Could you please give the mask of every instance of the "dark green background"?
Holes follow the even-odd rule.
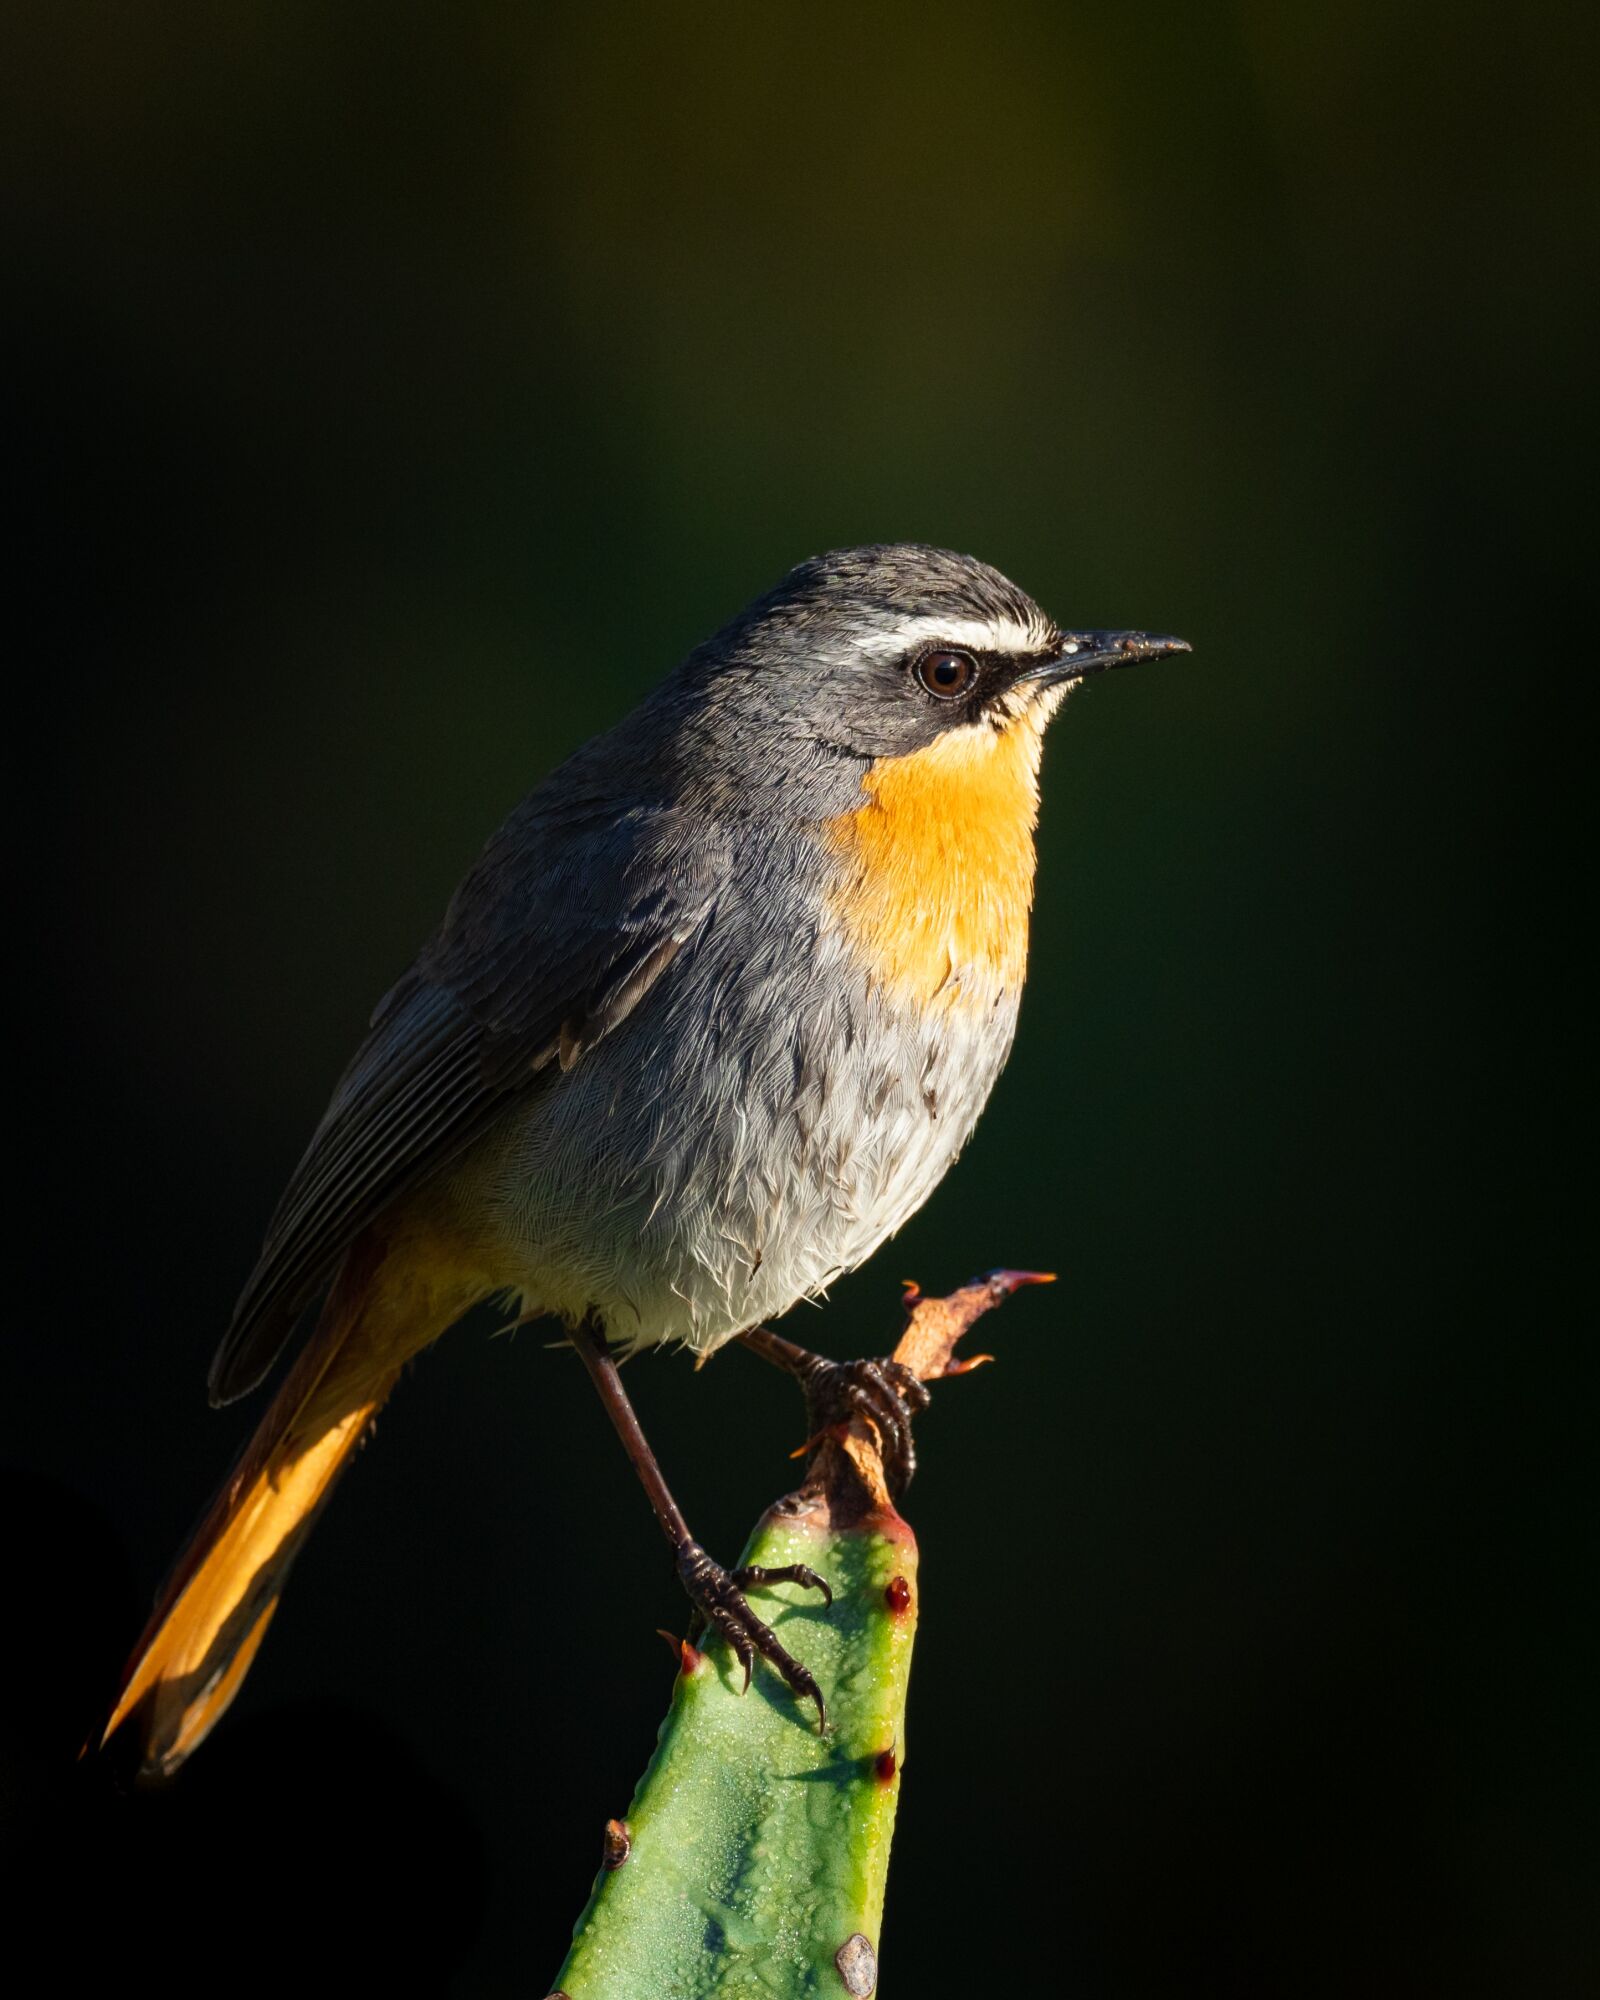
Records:
[[[849,541],[920,538],[983,554],[1067,621],[1182,631],[1195,656],[1091,686],[1060,721],[1048,757],[1034,967],[1015,1058],[962,1165],[895,1245],[788,1329],[839,1355],[887,1345],[901,1275],[941,1288],[999,1261],[1062,1272],[985,1331],[1002,1365],[943,1392],[921,1426],[925,1607],[883,1963],[889,1994],[1548,1995],[1594,1991],[1593,1388],[1570,1246],[1583,913],[1563,884],[1594,660],[1585,249],[1596,223],[1591,53],[1536,9],[1354,4],[861,9],[508,5],[17,8],[6,67],[8,387],[17,402],[17,975],[33,1012],[11,1042],[33,1200],[6,1344],[9,1779],[24,1882],[76,1897],[50,1934],[58,1978],[154,1967],[174,1994],[248,1986],[541,1995],[668,1695],[656,1627],[683,1614],[664,1551],[575,1364],[543,1343],[456,1336],[411,1376],[310,1548],[235,1716],[168,1795],[127,1801],[66,1769],[169,1557],[251,1417],[207,1412],[202,1374],[277,1191],[366,1015],[517,794],[793,560]],[[652,1355],[629,1380],[701,1537],[727,1555],[787,1476],[799,1405],[738,1353],[704,1371]]]

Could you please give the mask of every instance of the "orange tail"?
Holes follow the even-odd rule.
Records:
[[[196,1529],[174,1569],[127,1670],[100,1744],[125,1727],[136,1729],[144,1772],[168,1775],[202,1742],[238,1692],[272,1617],[290,1567],[333,1486],[409,1358],[427,1344],[464,1308],[455,1287],[409,1279],[393,1283],[378,1246],[368,1239],[352,1250],[317,1325],[220,1494]]]

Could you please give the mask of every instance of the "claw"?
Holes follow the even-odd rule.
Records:
[[[815,1430],[806,1448],[813,1449],[825,1437],[838,1434],[851,1417],[865,1419],[877,1433],[891,1492],[899,1496],[911,1482],[917,1466],[910,1419],[931,1401],[929,1390],[908,1367],[889,1357],[831,1364],[814,1357],[804,1379]]]
[[[744,1597],[742,1585],[789,1580],[822,1590],[831,1605],[832,1597],[828,1584],[805,1564],[769,1570],[757,1567],[731,1572],[714,1562],[698,1544],[689,1541],[678,1552],[679,1577],[703,1621],[727,1642],[744,1671],[741,1693],[749,1691],[756,1655],[766,1659],[797,1697],[811,1699],[818,1709],[819,1729],[825,1725],[825,1709],[821,1692],[810,1672],[785,1649],[773,1631],[756,1615]]]
[[[911,1427],[912,1413],[925,1407],[930,1399],[926,1389],[910,1372],[891,1360],[869,1360],[855,1364],[847,1391],[854,1406],[873,1423],[879,1434],[880,1446],[893,1489],[899,1493],[909,1486],[917,1466]]]
[[[741,1590],[772,1585],[779,1582],[790,1581],[821,1592],[824,1598],[824,1608],[830,1608],[833,1602],[833,1593],[828,1582],[808,1565],[798,1563],[775,1568],[748,1565],[730,1572],[733,1583]]]

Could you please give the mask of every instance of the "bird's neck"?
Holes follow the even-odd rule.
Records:
[[[863,776],[861,804],[827,822],[828,839],[842,865],[830,908],[875,982],[902,998],[965,1010],[992,1006],[1001,993],[1019,990],[1025,974],[1029,916],[1033,891],[1041,729],[1026,715],[997,730],[987,723],[951,730],[924,750],[874,762]]]

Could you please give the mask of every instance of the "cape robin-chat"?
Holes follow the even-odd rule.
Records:
[[[929,1197],[969,1135],[1011,1047],[1026,966],[1042,735],[1064,695],[1089,674],[1188,648],[1177,638],[1064,629],[985,563],[926,546],[847,549],[803,563],[693,653],[617,726],[578,750],[516,808],[457,890],[439,929],[377,1010],[280,1202],[209,1376],[214,1403],[255,1389],[318,1300],[321,1308],[252,1439],[176,1566],[127,1673],[104,1737],[128,1728],[146,1770],[170,1772],[199,1744],[239,1689],[312,1522],[406,1363],[476,1303],[499,1294],[566,1323],[642,1478],[692,1599],[749,1670],[757,1654],[821,1707],[814,1680],[749,1607],[742,1584],[695,1543],[633,1416],[613,1356],[669,1341],[703,1356],[740,1335],[808,1381],[814,1406],[866,1407],[881,1427],[894,1481],[910,1476],[909,1415],[918,1388],[882,1363],[826,1364],[760,1328],[864,1259]]]

